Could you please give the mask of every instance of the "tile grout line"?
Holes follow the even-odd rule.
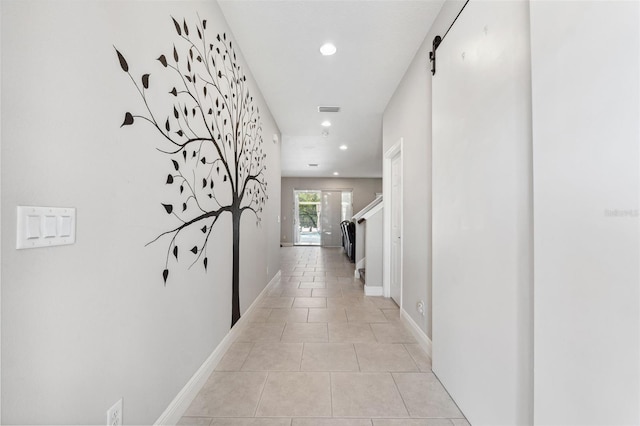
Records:
[[[353,341],[351,344],[353,348],[356,358],[356,360],[358,364],[358,372],[362,372],[362,370],[359,359],[358,354],[356,349],[355,344]]]
[[[409,355],[413,361],[418,371],[418,372],[422,372],[422,371],[417,361],[411,352],[407,347],[408,344],[406,343],[402,343],[402,344],[407,352],[409,353]]]
[[[329,385],[330,395],[331,416],[332,419],[334,417],[333,406],[333,390],[332,385],[333,373],[331,372],[329,372],[329,377],[330,381]]]
[[[260,394],[260,397],[258,398],[258,402],[256,405],[256,409],[255,407],[253,418],[257,417],[257,412],[260,406],[261,401],[266,387],[266,384],[268,380],[270,372],[267,371]]]
[[[249,342],[251,346],[251,347],[246,357],[242,363],[238,371],[238,372],[242,371],[243,366],[244,366],[252,352],[255,346],[255,342]]]
[[[411,354],[407,349],[404,343],[397,343],[397,345],[400,345],[405,352],[409,355],[409,359],[413,362],[413,367],[415,367],[415,370],[409,370],[403,372],[422,374],[419,367],[416,362],[413,358]]]
[[[389,372],[393,381],[397,391],[399,395],[400,396],[406,411],[409,417],[411,418],[412,416],[408,408],[404,398],[400,390],[395,378],[394,374],[391,372]]]
[[[377,343],[381,343],[375,333],[371,324],[372,323],[368,323],[370,329],[372,334],[373,335],[376,342]]]

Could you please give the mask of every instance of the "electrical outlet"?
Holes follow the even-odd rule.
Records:
[[[423,316],[425,315],[425,311],[424,302],[420,300],[420,301],[417,302],[416,307],[417,312],[421,314]]]
[[[123,400],[121,397],[107,412],[107,426],[123,426]]]

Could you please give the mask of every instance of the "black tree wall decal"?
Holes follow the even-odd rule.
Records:
[[[231,327],[240,319],[239,292],[240,231],[241,218],[246,211],[254,215],[258,225],[266,198],[266,156],[264,152],[259,108],[255,105],[231,42],[223,32],[210,41],[206,37],[206,20],[198,20],[193,33],[184,19],[182,26],[172,17],[179,41],[179,48],[175,44],[170,55],[162,55],[157,59],[168,72],[175,73],[177,84],[167,92],[171,107],[161,113],[153,110],[148,101],[147,92],[150,86],[150,74],[142,75],[139,82],[132,76],[124,56],[116,49],[117,56],[122,70],[127,73],[142,98],[145,111],[141,114],[126,113],[121,127],[141,121],[151,125],[162,137],[164,147],[156,149],[170,158],[170,169],[164,184],[174,186],[178,201],[162,203],[162,209],[177,219],[178,223],[156,237],[150,244],[164,237],[169,239],[165,264],[162,274],[165,285],[169,276],[170,263],[179,261],[186,255],[192,266],[200,262],[206,271],[208,264],[207,247],[213,228],[221,216],[227,213],[231,215],[233,229],[232,296],[232,310]],[[193,240],[193,230],[197,229],[197,240]]]

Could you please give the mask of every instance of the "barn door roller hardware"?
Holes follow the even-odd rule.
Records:
[[[469,0],[466,0],[465,4],[464,4],[451,24],[443,36],[436,35],[432,43],[432,50],[429,54],[429,58],[431,66],[431,72],[434,76],[436,72],[436,51],[438,47],[447,35],[469,2]]]
[[[431,71],[432,75],[435,75],[436,71],[436,51],[442,40],[441,36],[437,35],[433,40],[432,45],[432,50],[429,54],[429,58],[431,65]]]

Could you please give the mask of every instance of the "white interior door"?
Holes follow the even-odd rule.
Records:
[[[531,87],[528,1],[470,1],[436,51],[436,73],[432,80],[433,102],[433,194],[433,369],[472,424],[512,425],[532,423],[532,322],[531,303],[532,281],[532,220]]]
[[[398,153],[391,161],[391,197],[389,204],[391,219],[391,266],[390,297],[401,307],[402,277],[402,172],[401,153]]]
[[[321,198],[322,201],[320,214],[321,230],[321,245],[324,247],[338,247],[342,245],[342,235],[340,225],[342,214],[342,191],[322,191]]]

